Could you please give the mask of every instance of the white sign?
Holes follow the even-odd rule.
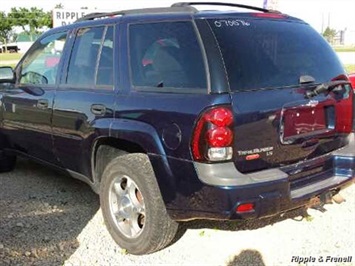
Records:
[[[71,24],[77,20],[88,14],[93,13],[102,12],[102,10],[98,11],[99,10],[87,9],[53,9],[52,13],[53,17],[53,27],[56,27],[63,26]]]

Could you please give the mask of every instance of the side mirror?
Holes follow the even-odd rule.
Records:
[[[8,67],[6,66],[4,67],[0,67],[0,83],[14,83],[15,81],[15,75],[13,70],[12,67]]]

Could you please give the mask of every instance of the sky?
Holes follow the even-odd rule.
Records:
[[[278,9],[282,12],[302,19],[309,23],[319,32],[327,26],[339,30],[350,30],[355,32],[355,0],[276,0],[278,3]],[[13,7],[36,7],[44,9],[46,11],[53,9],[55,5],[62,3],[65,9],[73,9],[82,7],[94,8],[114,11],[132,8],[168,6],[175,2],[180,2],[184,0],[96,0],[0,0],[0,10],[8,12]],[[223,2],[232,2],[262,7],[264,0],[220,0]],[[217,1],[215,0],[206,0],[203,2],[210,1]]]

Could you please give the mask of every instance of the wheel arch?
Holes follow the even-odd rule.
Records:
[[[127,153],[146,153],[146,151],[139,145],[133,142],[127,140],[121,139],[111,138],[113,137],[101,137],[96,140],[93,147],[91,154],[92,165],[93,167],[92,172],[94,179],[95,187],[94,191],[98,191],[101,180],[102,175],[105,168],[107,164],[115,158],[119,156],[123,155]]]
[[[94,183],[93,190],[98,193],[103,172],[107,164],[115,158],[128,153],[143,153],[148,155],[152,164],[157,164],[157,157],[166,159],[165,151],[156,130],[149,124],[139,121],[120,119],[113,121],[110,128],[110,132],[108,136],[100,136],[94,141],[91,150],[91,158],[92,172]],[[157,180],[160,187],[163,181],[159,177],[167,174],[162,173],[162,167],[156,167],[153,165]],[[167,162],[163,162],[163,171],[171,174],[171,172]],[[162,192],[163,194],[163,189],[161,187]],[[156,169],[160,169],[157,172]]]

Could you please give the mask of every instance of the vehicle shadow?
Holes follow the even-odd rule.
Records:
[[[38,164],[21,159],[13,172],[0,174],[0,260],[2,265],[62,265],[75,251],[78,247],[77,237],[95,214],[99,208],[99,198],[87,185],[70,177]]]
[[[263,218],[259,219],[247,220],[237,220],[233,221],[229,220],[222,221],[216,220],[195,220],[184,222],[179,223],[179,229],[171,245],[177,242],[184,235],[187,230],[192,229],[211,229],[229,231],[234,231],[255,230],[261,228],[290,219],[293,219],[297,221],[302,221],[307,215],[307,208],[300,208],[293,210],[289,211],[281,215]]]
[[[227,266],[252,266],[250,265],[257,266],[264,266],[266,265],[263,260],[262,256],[259,251],[250,249],[249,249],[241,251],[238,255],[235,255],[227,264]]]

